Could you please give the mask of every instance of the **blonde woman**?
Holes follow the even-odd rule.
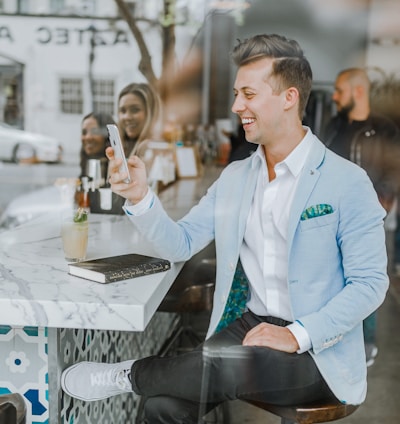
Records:
[[[119,95],[118,102],[118,124],[125,152],[126,157],[136,154],[140,156],[140,148],[145,146],[140,146],[145,140],[152,139],[160,113],[160,100],[158,95],[147,83],[131,83],[122,89]]]

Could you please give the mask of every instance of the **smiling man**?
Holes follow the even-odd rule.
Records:
[[[174,261],[187,260],[214,240],[216,245],[217,270],[213,309],[206,341],[192,352],[173,357],[161,358],[156,356],[113,364],[85,362],[72,365],[63,372],[61,384],[66,394],[89,402],[132,391],[147,398],[145,409],[148,423],[197,423],[199,411],[209,410],[225,400],[250,399],[285,405],[331,398],[345,403],[360,404],[365,398],[367,389],[365,356],[361,321],[383,302],[388,286],[383,224],[384,213],[370,180],[361,168],[329,151],[301,122],[311,87],[312,75],[310,66],[297,42],[278,35],[257,35],[240,43],[234,49],[233,58],[238,67],[234,88],[235,100],[232,109],[241,119],[247,140],[259,146],[251,157],[230,163],[196,206],[177,223],[167,216],[155,194],[147,187],[144,164],[136,156],[129,159],[130,184],[122,183],[126,176],[117,172],[120,162],[109,148],[112,190],[126,198],[125,211],[133,223],[154,246],[159,255]],[[205,357],[209,367],[203,367]]]

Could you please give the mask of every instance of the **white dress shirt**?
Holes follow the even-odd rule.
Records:
[[[289,215],[294,194],[303,168],[310,149],[312,135],[309,129],[306,135],[296,148],[281,162],[274,166],[276,177],[270,182],[263,149],[259,146],[253,158],[253,162],[262,161],[252,205],[247,221],[244,239],[240,252],[240,256],[243,267],[250,284],[250,295],[246,307],[259,316],[272,316],[293,322],[287,283],[288,260],[287,237]],[[289,326],[300,346],[299,354],[312,346],[307,333],[300,323],[295,322]]]

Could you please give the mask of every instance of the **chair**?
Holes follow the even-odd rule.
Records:
[[[305,405],[281,406],[260,402],[258,401],[246,400],[246,402],[265,410],[277,416],[281,417],[281,424],[306,424],[323,423],[338,420],[348,416],[357,410],[359,405],[347,405],[331,400],[316,402]]]
[[[26,424],[26,405],[23,396],[18,393],[11,393],[9,394],[4,394],[0,395],[0,424]]]
[[[160,305],[157,312],[166,312],[179,314],[175,322],[174,330],[161,349],[159,353],[162,356],[175,352],[183,351],[195,347],[203,341],[205,336],[204,328],[201,329],[195,327],[204,324],[204,320],[208,321],[212,309],[215,284],[216,263],[215,262],[215,250],[214,245],[211,245],[189,260],[184,266]]]

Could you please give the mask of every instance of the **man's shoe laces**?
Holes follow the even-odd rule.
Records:
[[[129,370],[125,370],[115,373],[115,370],[111,369],[111,370],[92,373],[90,376],[91,386],[102,386],[106,387],[106,386],[110,387],[114,386],[119,389],[125,391],[131,391],[132,389],[128,376],[130,372]]]

